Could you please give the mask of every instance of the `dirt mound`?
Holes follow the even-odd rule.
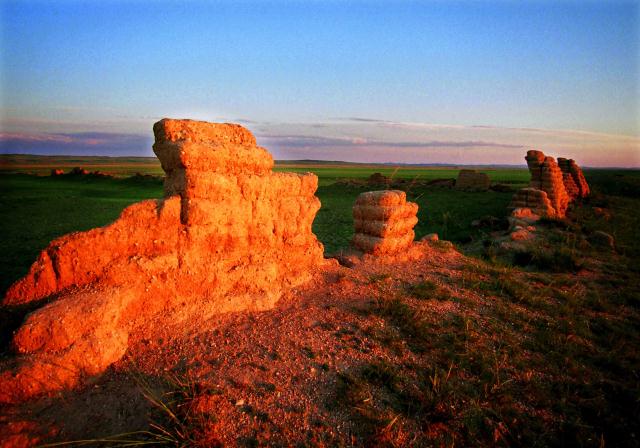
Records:
[[[459,173],[455,183],[455,188],[460,190],[481,191],[487,191],[491,184],[489,176],[484,173],[480,173],[475,170],[465,169],[459,171]]]
[[[16,401],[42,392],[74,386],[84,376],[97,374],[122,357],[127,348],[129,333],[160,312],[174,314],[177,321],[191,312],[205,316],[228,311],[267,309],[273,307],[282,292],[309,279],[314,268],[324,263],[322,246],[311,231],[311,225],[321,202],[314,196],[318,178],[312,174],[272,173],[273,159],[265,149],[258,147],[252,133],[238,125],[164,119],[154,125],[155,143],[153,148],[165,172],[165,199],[140,202],[125,209],[118,220],[109,226],[62,237],[54,241],[43,251],[26,276],[11,287],[4,300],[4,306],[15,306],[57,295],[55,300],[29,315],[14,337],[13,346],[21,356],[0,375],[0,402]]]
[[[358,197],[353,208],[355,234],[353,240],[354,246],[366,253],[377,254],[392,254],[405,249],[412,244],[415,236],[413,228],[418,222],[416,215],[418,210],[417,204],[406,201],[406,193],[399,190],[384,190],[361,193]]]

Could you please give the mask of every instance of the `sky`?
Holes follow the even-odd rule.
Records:
[[[152,156],[152,124],[165,117],[241,123],[278,159],[307,159],[402,163],[523,164],[526,149],[540,149],[552,156],[574,158],[580,165],[640,167],[640,1],[466,1],[369,1],[207,2],[185,1],[0,1],[0,153]]]

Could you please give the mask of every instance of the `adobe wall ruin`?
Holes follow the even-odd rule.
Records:
[[[586,197],[589,193],[589,188],[581,170],[573,160],[559,158],[557,164],[553,157],[545,156],[543,152],[530,149],[525,157],[531,176],[529,187],[516,192],[509,207],[510,209],[523,208],[530,208],[533,212],[542,216],[557,218],[563,218],[570,203],[577,198]]]
[[[573,159],[558,158],[558,164],[563,174],[563,179],[565,179],[565,186],[570,185],[567,189],[572,191],[576,198],[584,198],[590,195],[590,190],[581,168],[576,163]],[[571,185],[571,181],[575,186],[575,190]]]
[[[459,190],[478,191],[486,191],[490,188],[491,182],[489,177],[487,174],[478,172],[475,170],[467,169],[463,169],[459,171],[455,184],[455,188]]]
[[[529,185],[531,187],[545,192],[555,212],[555,216],[563,218],[569,203],[569,198],[564,187],[562,172],[553,157],[546,156],[541,151],[529,150],[525,158],[531,175],[531,179]]]
[[[67,235],[53,241],[40,255],[27,274],[9,289],[3,303],[6,307],[23,304],[54,296],[54,300],[29,315],[14,337],[13,346],[20,355],[16,367],[0,372],[0,402],[17,401],[38,393],[74,386],[83,376],[97,374],[125,355],[129,333],[158,313],[195,306],[202,315],[228,311],[268,309],[273,306],[284,290],[308,280],[314,268],[323,264],[323,249],[310,228],[321,203],[316,196],[317,176],[310,174],[272,173],[273,159],[265,149],[258,147],[252,133],[239,125],[165,119],[154,125],[155,144],[153,148],[165,172],[165,198],[158,200],[143,201],[126,208],[115,222],[105,227]]]
[[[413,228],[418,222],[417,215],[418,208],[417,204],[406,201],[406,192],[398,190],[384,190],[361,193],[358,197],[353,208],[355,234],[352,241],[354,246],[363,252],[378,255],[396,253],[409,247],[413,242],[415,235]]]

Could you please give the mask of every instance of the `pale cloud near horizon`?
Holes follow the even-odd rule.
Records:
[[[539,149],[554,157],[567,157],[575,159],[583,166],[611,166],[640,167],[640,137],[602,133],[584,130],[521,128],[493,126],[403,122],[361,117],[337,118],[304,122],[266,122],[245,118],[217,116],[197,117],[212,121],[241,123],[255,133],[259,143],[271,151],[276,159],[304,159],[339,160],[360,162],[482,164],[523,164],[526,149]],[[112,116],[108,119],[84,122],[80,120],[6,117],[0,121],[0,153],[29,152],[40,154],[90,154],[151,156],[152,124],[162,117],[156,116]]]

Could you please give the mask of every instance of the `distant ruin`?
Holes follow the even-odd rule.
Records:
[[[486,173],[481,173],[471,169],[461,169],[455,183],[455,188],[459,190],[476,191],[486,191],[490,188],[491,182],[489,177]]]
[[[581,170],[573,160],[559,159],[561,166],[558,165],[553,157],[545,156],[542,151],[529,150],[525,158],[531,175],[529,187],[516,192],[510,205],[510,209],[523,208],[528,208],[541,216],[556,218],[564,218],[570,202],[577,198],[586,197],[589,193],[589,188]]]
[[[54,296],[54,300],[29,315],[14,337],[13,346],[20,355],[16,367],[0,373],[0,402],[10,402],[43,392],[73,386],[84,376],[99,373],[125,354],[129,333],[159,312],[196,310],[202,316],[228,311],[267,309],[273,307],[283,291],[310,279],[314,267],[323,265],[323,248],[310,228],[321,203],[315,195],[318,178],[313,174],[272,173],[273,159],[265,149],[257,146],[253,135],[240,125],[164,119],[154,125],[155,144],[153,148],[165,172],[165,198],[158,200],[147,200],[126,208],[115,222],[105,227],[67,235],[53,241],[40,255],[26,276],[10,287],[3,302],[5,306],[19,305]]]
[[[353,208],[355,234],[353,238],[353,245],[358,249],[366,253],[377,255],[396,253],[409,247],[413,242],[415,235],[413,228],[418,222],[417,215],[418,208],[417,204],[406,201],[406,192],[398,190],[383,190],[362,193],[358,197]]]

